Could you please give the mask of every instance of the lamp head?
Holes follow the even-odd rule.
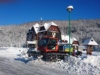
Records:
[[[73,6],[71,5],[67,7],[68,12],[71,12],[73,10]]]

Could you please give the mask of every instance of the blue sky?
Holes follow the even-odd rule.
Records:
[[[17,0],[17,1],[9,3],[0,3],[0,25],[18,24],[27,23],[25,22],[39,21],[42,16],[43,20],[68,20],[68,12],[66,10],[67,6],[72,5],[73,5],[74,9],[71,13],[71,18],[72,20],[85,19],[97,19],[99,18],[100,20],[100,0]]]

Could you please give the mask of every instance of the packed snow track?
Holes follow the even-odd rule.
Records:
[[[87,56],[84,52],[82,56],[77,58],[75,57],[69,56],[71,57],[66,57],[66,60],[62,61],[52,62],[46,62],[41,59],[35,59],[32,57],[28,58],[26,53],[27,51],[27,49],[23,48],[15,48],[12,47],[8,48],[0,48],[0,75],[75,75],[73,74],[80,75],[100,75],[100,53],[98,52],[93,52],[93,55],[89,56]]]

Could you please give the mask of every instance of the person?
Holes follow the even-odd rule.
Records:
[[[76,55],[79,56],[80,55],[81,56],[82,55],[82,51],[81,50],[77,50]]]

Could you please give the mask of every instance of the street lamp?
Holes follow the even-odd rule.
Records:
[[[71,5],[67,7],[67,11],[69,12],[69,24],[68,28],[69,40],[69,56],[71,53],[71,48],[70,43],[71,45],[70,40],[71,33],[70,22],[70,14],[73,9],[73,5],[72,7]]]

